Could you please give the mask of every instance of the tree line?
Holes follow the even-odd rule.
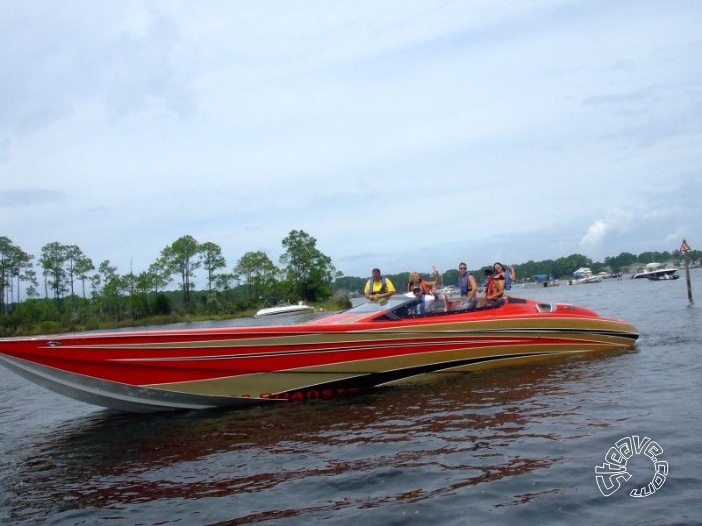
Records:
[[[264,298],[274,296],[290,301],[325,302],[331,299],[341,308],[348,305],[348,296],[362,293],[368,277],[345,276],[334,267],[332,260],[317,248],[316,239],[302,230],[292,230],[282,241],[283,252],[277,265],[262,251],[246,252],[229,271],[220,246],[212,242],[199,242],[191,235],[182,236],[162,249],[158,257],[144,272],[120,274],[108,259],[96,265],[78,246],[52,242],[44,245],[38,258],[26,252],[7,237],[0,235],[0,331],[2,335],[96,328],[158,318],[167,319],[184,315],[209,316],[232,316],[246,312],[261,304]],[[568,277],[579,267],[589,267],[596,273],[603,271],[618,273],[624,269],[654,261],[679,263],[683,256],[679,251],[669,252],[646,252],[636,255],[626,252],[597,263],[579,253],[553,260],[531,261],[515,265],[518,280],[527,280],[534,275],[547,274],[553,279]],[[455,267],[441,273],[442,285],[456,284],[459,271]],[[399,290],[403,290],[410,273],[406,272],[389,276]],[[204,278],[204,287],[195,288],[198,271]],[[702,256],[701,251],[690,251],[693,262]],[[483,268],[473,270],[480,282]],[[178,290],[167,290],[175,280]],[[24,285],[24,300],[20,293]]]
[[[315,238],[301,230],[292,230],[282,241],[283,250],[278,266],[262,251],[246,252],[229,271],[220,246],[212,242],[199,243],[192,235],[184,235],[162,249],[157,259],[144,272],[119,274],[118,269],[106,259],[97,265],[77,246],[54,242],[44,245],[38,258],[27,253],[5,236],[0,236],[0,326],[3,335],[32,332],[51,332],[62,329],[96,328],[118,322],[177,315],[234,315],[260,304],[263,298],[275,296],[291,301],[325,302],[332,296],[332,281],[341,275],[334,267],[330,258],[317,249]],[[204,288],[196,289],[195,278],[199,271],[204,278]],[[178,291],[166,290],[175,280]],[[25,300],[21,299],[21,286],[25,286]]]
[[[606,257],[603,262],[594,261],[586,256],[579,254],[573,254],[566,257],[537,261],[530,260],[524,263],[515,264],[515,269],[517,280],[522,282],[533,281],[537,275],[547,275],[552,279],[564,279],[572,277],[573,272],[582,267],[588,267],[596,274],[602,272],[617,274],[634,269],[643,270],[642,267],[651,262],[670,262],[680,265],[683,260],[683,254],[678,250],[671,252],[666,251],[662,252],[648,251],[637,255],[625,252],[613,257]],[[369,277],[356,277],[344,276],[335,280],[333,285],[335,290],[362,291]],[[458,281],[458,260],[455,268],[447,270],[440,274],[440,281],[442,285],[456,285]],[[397,289],[403,290],[409,279],[409,271],[395,274],[386,274],[391,280]],[[471,270],[479,283],[484,280],[484,270],[492,267],[492,263],[485,266]],[[702,251],[693,250],[689,252],[690,261],[699,261],[702,257]],[[429,272],[420,274],[423,279],[433,280],[433,275]]]

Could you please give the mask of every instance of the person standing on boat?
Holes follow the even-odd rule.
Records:
[[[382,301],[392,296],[395,292],[394,286],[388,277],[382,276],[380,271],[377,267],[372,270],[372,275],[365,285],[364,292],[365,297],[371,301]]]
[[[464,262],[460,262],[459,266],[458,287],[460,292],[461,297],[470,301],[476,298],[478,288],[477,283],[472,273],[467,273],[467,264]]]

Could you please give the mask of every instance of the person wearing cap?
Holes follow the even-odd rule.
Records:
[[[440,276],[439,271],[436,266],[433,266],[434,276],[435,277],[434,281],[424,281],[419,275],[417,271],[410,272],[409,280],[407,286],[407,292],[412,292],[413,295],[421,300],[418,305],[419,309],[418,313],[423,314],[426,312],[426,296],[434,293],[440,282]]]

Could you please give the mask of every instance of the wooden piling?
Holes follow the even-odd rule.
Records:
[[[691,287],[690,269],[689,260],[689,256],[690,248],[685,239],[683,239],[680,250],[684,255],[685,271],[686,277],[687,291],[689,303],[691,307],[694,303],[692,296]]]

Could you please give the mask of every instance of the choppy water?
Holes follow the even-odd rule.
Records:
[[[684,277],[676,282],[606,281],[600,284],[517,290],[518,295],[585,305],[605,315],[626,318],[643,334],[635,350],[595,357],[557,361],[456,378],[427,386],[387,389],[348,399],[249,410],[140,415],[111,413],[52,394],[0,368],[0,524],[145,525],[308,524],[313,521],[328,524],[568,524],[693,524],[702,521],[702,424],[700,420],[702,329],[702,271],[692,270],[692,281],[700,305],[689,308]],[[661,489],[645,498],[632,498],[628,491],[647,485],[654,476],[653,463],[642,455],[634,455],[627,466],[633,477],[611,496],[603,496],[596,483],[594,470],[617,440],[634,435],[652,438],[665,450],[658,458],[668,462],[669,472]]]

